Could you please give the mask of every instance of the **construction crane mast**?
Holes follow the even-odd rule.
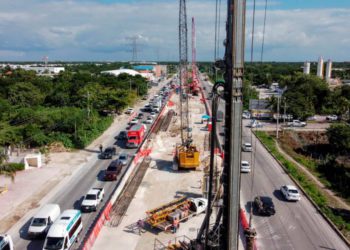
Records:
[[[196,61],[196,32],[195,23],[195,19],[196,18],[192,17],[192,82],[190,86],[190,89],[193,95],[198,95],[199,91],[198,82],[198,71]]]
[[[187,71],[188,61],[188,44],[187,35],[188,31],[187,26],[186,0],[180,0],[179,23],[179,55],[180,59],[179,64],[179,69],[180,91],[180,108],[181,130],[181,139],[183,145],[187,144],[190,138],[189,131],[189,123],[188,100],[187,96],[188,92],[188,75]]]
[[[180,127],[181,135],[181,145],[177,145],[177,151],[176,155],[178,163],[178,168],[187,168],[194,169],[198,167],[200,163],[199,158],[199,152],[196,147],[192,143],[192,138],[190,125],[189,118],[189,102],[190,86],[188,82],[188,48],[187,31],[188,33],[187,25],[186,0],[180,0],[179,21],[179,67],[180,91],[179,95],[180,101],[180,119],[181,123]]]

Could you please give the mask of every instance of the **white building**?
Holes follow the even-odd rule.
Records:
[[[326,72],[325,76],[326,80],[327,80],[331,79],[332,65],[332,61],[329,59],[327,62],[326,68]]]
[[[304,74],[309,75],[310,73],[310,63],[311,62],[308,61],[304,62],[303,71]]]
[[[140,73],[137,71],[129,69],[117,69],[119,70],[115,70],[103,71],[100,73],[105,74],[110,74],[116,76],[117,76],[124,73],[134,76],[139,75],[149,80],[150,81],[154,80],[154,74],[152,73]]]

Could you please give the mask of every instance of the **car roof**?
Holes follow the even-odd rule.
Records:
[[[127,153],[123,152],[119,154],[119,158],[121,156],[127,156]]]
[[[297,188],[295,186],[291,185],[286,185],[286,187],[290,190],[297,190]]]
[[[93,194],[97,195],[100,191],[101,190],[94,189],[90,189],[87,194]]]
[[[251,147],[251,143],[247,142],[245,142],[244,145],[250,145]]]
[[[258,196],[260,199],[261,200],[265,203],[269,204],[273,204],[273,201],[271,197],[267,196]]]
[[[241,161],[242,164],[249,164],[249,162],[247,161]]]

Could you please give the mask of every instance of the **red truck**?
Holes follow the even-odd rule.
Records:
[[[145,125],[143,124],[137,124],[133,126],[130,129],[127,134],[128,140],[126,144],[126,147],[129,148],[137,148],[142,142],[144,138],[145,132]]]

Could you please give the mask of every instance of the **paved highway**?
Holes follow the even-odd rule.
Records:
[[[97,187],[104,187],[105,191],[105,198],[103,202],[103,205],[105,204],[116,186],[121,181],[121,177],[128,167],[124,167],[122,172],[119,176],[117,181],[109,182],[105,182],[103,179],[105,170],[112,160],[102,160],[98,159],[95,163],[89,163],[85,166],[76,174],[73,177],[48,203],[55,203],[60,205],[61,211],[68,209],[80,209],[80,205],[84,196],[90,188]],[[35,250],[42,249],[45,240],[29,240],[26,236],[26,234],[30,221],[29,219],[26,224],[21,226],[16,235],[13,235],[13,240],[15,245],[15,249],[22,250],[22,249]],[[115,140],[114,137],[118,135],[120,131],[124,130],[127,126],[128,121],[126,120],[119,125],[119,128],[108,141],[103,143],[105,146],[114,144],[117,150],[117,155],[121,152],[125,152],[132,156],[136,151],[136,149],[125,149],[125,142]],[[103,206],[99,206],[98,212],[83,213],[82,217],[83,221],[83,231],[80,237],[80,241],[73,246],[72,249],[77,249],[84,238],[89,228],[98,215],[99,211]],[[168,81],[164,82],[161,82],[159,88],[165,85]],[[151,125],[151,124],[147,124],[147,132]],[[142,120],[145,120],[147,116],[147,112]],[[134,110],[139,114],[140,110]]]
[[[289,202],[285,201],[279,190],[282,185],[289,184],[294,184],[277,162],[251,133],[250,129],[246,127],[248,120],[243,120],[243,125],[242,142],[252,142],[254,153],[242,152],[242,160],[248,160],[252,166],[253,164],[254,178],[253,182],[253,173],[246,174],[242,174],[241,179],[241,206],[249,211],[251,200],[258,195],[270,196],[273,200],[276,210],[276,215],[269,217],[264,217],[253,214],[252,223],[257,232],[257,243],[258,249],[264,249],[268,250],[277,249],[289,250],[293,249],[297,250],[320,249],[331,249],[344,250],[349,249],[343,241],[316,210],[306,197],[303,194],[300,202]],[[209,82],[203,81],[207,93],[211,91],[212,86]],[[221,101],[219,109],[224,111],[224,103]],[[221,129],[222,123],[219,123],[218,130]],[[223,142],[223,137],[219,136],[222,144]],[[255,165],[254,162],[254,154],[255,156]]]

